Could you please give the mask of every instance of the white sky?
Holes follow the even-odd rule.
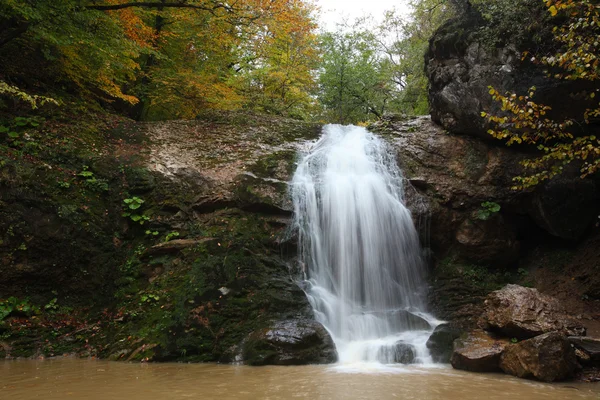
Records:
[[[320,7],[321,11],[320,15],[321,27],[327,30],[334,30],[336,23],[341,22],[346,18],[350,21],[367,14],[371,14],[376,21],[380,21],[383,17],[385,11],[395,8],[399,13],[406,14],[409,12],[408,0],[315,0],[316,4]]]

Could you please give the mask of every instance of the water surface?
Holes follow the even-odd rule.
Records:
[[[354,366],[255,367],[207,364],[138,364],[65,358],[39,361],[0,361],[0,399],[13,400],[43,399],[48,400],[78,399],[97,400],[242,399],[358,399],[479,400],[511,399],[528,400],[600,399],[600,385],[567,383],[546,384],[523,380],[499,374],[474,374],[453,370],[449,367],[421,369],[415,366],[403,366],[386,367],[361,363]]]

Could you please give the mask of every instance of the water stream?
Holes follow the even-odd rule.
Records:
[[[342,366],[357,363],[432,363],[425,344],[438,321],[427,313],[425,307],[425,271],[418,234],[412,221],[410,212],[403,203],[403,178],[392,152],[388,149],[384,141],[363,128],[355,126],[327,125],[321,138],[301,160],[292,181],[292,193],[299,239],[300,259],[306,278],[304,286],[317,318],[330,332],[336,344]]]

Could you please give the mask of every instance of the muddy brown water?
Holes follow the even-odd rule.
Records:
[[[568,383],[546,384],[514,378],[499,374],[473,374],[453,370],[449,367],[438,368],[357,366],[353,367],[319,366],[287,367],[254,367],[210,364],[139,364],[65,358],[34,361],[0,361],[0,400],[59,399],[113,400],[228,399],[365,399],[470,400],[517,399],[521,400],[536,399],[600,399],[600,385]]]

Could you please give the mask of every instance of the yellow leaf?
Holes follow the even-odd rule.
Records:
[[[551,6],[548,10],[552,16],[556,16],[558,11],[557,10],[555,6]]]

